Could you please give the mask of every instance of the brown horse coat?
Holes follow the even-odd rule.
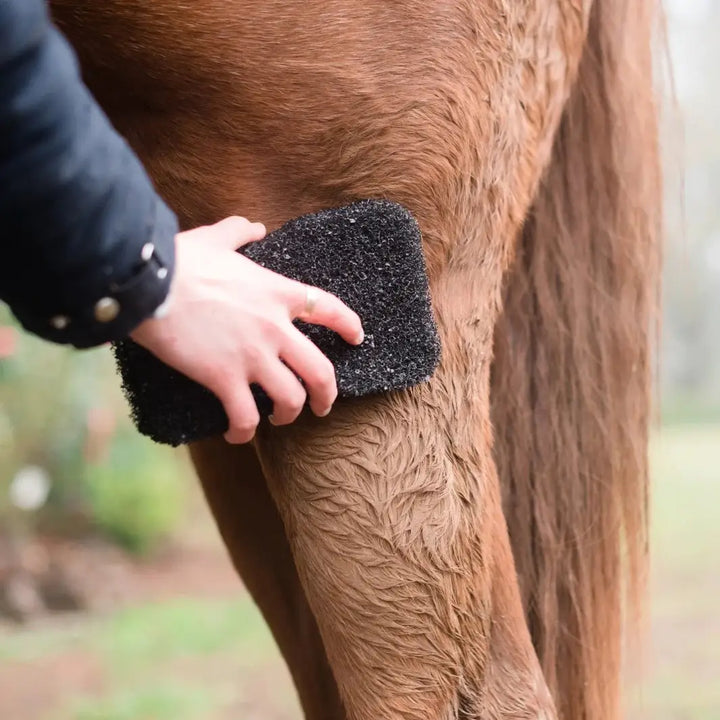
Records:
[[[566,720],[610,720],[618,716],[621,595],[624,568],[634,589],[642,579],[645,548],[646,457],[650,333],[657,292],[658,181],[650,51],[653,0],[456,0],[331,0],[232,2],[225,0],[105,0],[100,3],[54,0],[55,15],[79,49],[87,80],[149,168],[160,190],[188,227],[235,213],[261,220],[272,230],[290,217],[364,197],[385,197],[406,204],[420,220],[444,351],[441,368],[430,384],[401,394],[340,403],[326,420],[305,417],[289,428],[262,427],[254,447],[229,447],[218,439],[196,445],[191,453],[233,561],[262,610],[293,673],[307,717],[313,720],[428,720],[562,717]]]

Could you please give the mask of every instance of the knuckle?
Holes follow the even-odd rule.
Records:
[[[283,323],[283,319],[274,315],[272,316],[263,316],[261,320],[261,332],[270,340],[276,341],[284,337],[292,327],[289,322]]]
[[[234,404],[233,399],[232,382],[224,377],[219,377],[216,373],[211,380],[202,383],[220,400],[225,409],[232,422],[233,416]]]
[[[253,314],[252,319],[257,335],[265,341],[275,338],[281,328],[281,315],[274,306],[271,299],[270,303],[256,308]],[[255,345],[259,344],[256,341]]]
[[[266,354],[265,349],[259,342],[250,342],[242,349],[243,361],[244,366],[255,371],[263,365],[266,361]]]
[[[236,444],[244,444],[250,442],[254,437],[255,433],[253,430],[252,432],[238,431],[232,435],[233,441]]]
[[[250,224],[248,219],[241,216],[234,215],[228,217],[225,222],[235,227],[242,228],[246,227]]]
[[[335,377],[335,368],[333,364],[329,359],[325,358],[323,362],[324,367],[323,370],[323,374],[327,381],[331,386],[334,386],[336,378]]]
[[[224,391],[226,385],[224,379],[215,366],[202,362],[196,364],[192,373],[192,379],[209,389],[216,395],[222,399]]]
[[[283,301],[289,311],[297,315],[302,314],[305,308],[306,298],[306,286],[294,280],[288,278],[284,278],[284,282],[280,290]]]
[[[347,324],[348,319],[345,312],[342,307],[334,306],[328,310],[327,316],[329,324],[335,327],[340,327]]]
[[[243,409],[243,413],[238,419],[238,424],[243,431],[249,432],[254,431],[259,423],[259,415],[255,407],[248,407]]]
[[[253,439],[254,435],[255,435],[256,427],[249,428],[244,428],[239,430],[238,436],[242,443],[248,442]]]
[[[250,439],[254,436],[259,420],[252,417],[245,417],[240,420],[236,426],[237,432],[240,436]]]
[[[294,415],[298,415],[302,410],[305,403],[305,398],[304,396],[300,398],[295,398],[289,405],[290,412]]]
[[[304,391],[301,388],[299,391],[288,395],[283,399],[282,405],[286,413],[290,415],[297,416],[302,410],[305,403],[306,395]]]
[[[246,443],[252,440],[255,434],[256,426],[248,427],[244,425],[240,425],[232,424],[226,436],[229,442],[240,444]]]
[[[321,391],[325,394],[329,394],[334,391],[336,380],[335,381],[334,367],[330,362],[326,362],[308,379],[308,383],[315,389]]]
[[[229,393],[238,380],[237,375],[232,368],[224,364],[220,364],[218,363],[209,368],[208,373],[212,378],[212,381],[214,385],[225,393]]]
[[[232,435],[236,438],[242,438],[238,442],[246,442],[253,437],[260,420],[258,410],[251,398],[239,397],[233,397],[235,393],[229,392],[225,395],[230,399],[230,403],[226,408]]]

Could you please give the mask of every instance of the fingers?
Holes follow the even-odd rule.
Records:
[[[266,227],[261,223],[254,223],[242,217],[232,216],[204,229],[206,230],[204,241],[213,243],[219,247],[234,250],[249,243],[263,239],[266,233]]]
[[[253,395],[247,383],[238,383],[237,385],[216,393],[222,402],[229,419],[229,428],[224,436],[227,442],[240,444],[249,442],[254,436],[260,417]]]
[[[261,385],[273,402],[273,412],[269,419],[273,425],[286,425],[294,422],[304,407],[307,396],[306,392],[299,380],[288,367],[281,362],[279,358],[273,361],[264,363],[258,367],[254,377],[255,381]]]
[[[292,370],[304,381],[307,393],[310,399],[310,406],[316,416],[323,417],[329,413],[337,396],[337,386],[334,367],[324,354],[304,335],[294,328],[288,337],[285,345],[281,351],[281,356]]]
[[[293,290],[293,298],[291,305],[293,318],[297,318],[309,323],[324,326],[336,332],[349,343],[355,345],[361,344],[365,338],[360,317],[335,296],[320,289],[295,283]]]

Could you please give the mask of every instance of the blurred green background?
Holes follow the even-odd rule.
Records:
[[[0,306],[0,718],[12,720],[296,720],[301,716],[290,680],[265,625],[231,569],[183,452],[155,446],[132,429],[107,347],[77,354],[19,333],[8,313]],[[716,70],[720,65],[720,2],[712,0],[666,2],[677,105],[668,102],[665,115],[668,241],[666,249],[663,338],[657,379],[659,412],[651,449],[653,478],[651,602],[641,680],[628,671],[628,718],[663,720],[720,720],[720,367],[720,212],[717,199],[720,176],[720,87]]]

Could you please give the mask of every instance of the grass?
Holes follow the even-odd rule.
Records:
[[[0,664],[13,661],[34,664],[75,653],[89,656],[101,667],[102,686],[73,695],[69,688],[60,705],[45,720],[295,720],[300,717],[292,687],[267,628],[251,601],[246,596],[237,600],[180,599],[126,609],[105,617],[79,618],[63,624],[18,631],[0,638]],[[661,430],[652,442],[653,492],[652,533],[653,551],[651,637],[646,665],[648,677],[641,691],[633,691],[631,720],[720,720],[720,563],[716,557],[720,547],[720,425],[698,426],[684,425]]]
[[[239,600],[207,600],[181,599],[129,608],[102,618],[80,618],[61,627],[21,629],[5,637],[0,648],[0,663],[10,661],[31,663],[80,653],[96,660],[102,670],[104,691],[79,697],[69,694],[62,706],[48,716],[47,720],[203,720],[224,716],[224,712],[254,695],[253,684],[270,673],[280,694],[269,702],[283,712],[291,712],[295,701],[289,679],[283,668],[271,636],[253,603],[245,597]]]
[[[720,547],[720,425],[701,425],[686,424],[662,429],[653,439],[651,450],[653,485],[651,541],[652,554],[651,597],[651,634],[646,665],[648,674],[633,717],[657,720],[720,720],[720,563],[717,558]]]
[[[106,699],[96,700],[85,700],[79,703],[72,714],[75,720],[136,720],[140,718],[187,720],[201,716],[215,708],[210,692],[195,688],[189,688],[173,682],[161,685],[152,684],[118,692]]]
[[[240,602],[218,601],[201,601],[186,599],[153,605],[131,608],[111,618],[105,623],[95,641],[96,646],[109,662],[116,673],[143,670],[179,657],[208,656],[221,652],[237,651],[241,655],[259,661],[266,661],[272,648],[270,635],[255,608],[247,598]]]
[[[167,602],[139,606],[119,611],[105,618],[77,618],[59,626],[18,631],[5,636],[0,650],[0,661],[15,660],[30,661],[71,648],[75,650],[84,649],[100,654],[115,670],[152,664],[185,655],[206,655],[223,650],[249,650],[254,653],[267,649],[271,639],[255,607],[247,597],[237,601],[180,599]]]

